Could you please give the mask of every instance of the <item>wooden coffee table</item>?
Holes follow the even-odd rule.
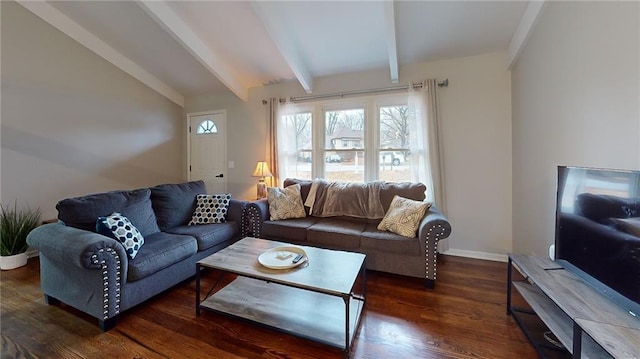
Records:
[[[352,343],[360,322],[365,302],[366,289],[365,270],[365,254],[294,245],[306,251],[308,262],[292,269],[269,269],[258,262],[259,255],[267,250],[281,246],[292,246],[291,244],[248,237],[199,261],[196,269],[196,315],[200,316],[200,309],[211,310],[265,325],[278,330],[344,349],[345,356],[349,356]],[[237,278],[223,288],[212,288],[213,294],[201,300],[200,273],[203,268],[211,268],[226,272],[237,274]],[[356,281],[360,275],[360,290],[356,292]]]

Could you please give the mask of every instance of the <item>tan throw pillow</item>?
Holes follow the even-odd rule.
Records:
[[[284,219],[299,218],[304,218],[306,215],[301,196],[301,188],[300,184],[296,184],[283,188],[271,187],[267,189],[267,198],[269,206],[270,218],[272,221]]]
[[[386,230],[404,236],[412,238],[416,236],[416,231],[420,222],[424,216],[426,211],[430,208],[431,203],[412,200],[395,195],[391,203],[387,212],[377,228],[379,230]]]

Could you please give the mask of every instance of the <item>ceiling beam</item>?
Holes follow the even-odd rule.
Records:
[[[308,65],[304,62],[299,53],[297,46],[291,41],[292,37],[289,33],[289,29],[284,26],[285,22],[280,20],[278,12],[274,8],[274,3],[269,1],[252,1],[251,5],[258,18],[266,29],[279,51],[303,88],[308,94],[312,93],[313,87],[313,79],[308,69]]]
[[[120,69],[135,78],[183,108],[184,106],[184,96],[177,91],[145,70],[134,62],[116,50],[45,1],[28,1],[18,0],[18,3],[51,25]]]
[[[399,73],[397,52],[396,37],[395,25],[394,4],[393,0],[383,1],[384,6],[385,28],[385,32],[388,56],[389,57],[390,77],[392,83],[399,83]]]
[[[508,70],[511,70],[515,64],[529,37],[543,9],[546,4],[546,0],[537,0],[533,1],[529,1],[526,9],[515,32],[508,47]]]
[[[212,74],[219,80],[241,100],[246,102],[248,99],[248,90],[249,86],[244,84],[234,71],[232,66],[220,54],[203,42],[199,36],[176,14],[166,2],[162,1],[145,1],[138,2],[142,9],[146,12],[184,47],[188,51]]]

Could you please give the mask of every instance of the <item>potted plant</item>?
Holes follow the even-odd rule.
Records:
[[[20,267],[27,263],[27,256],[25,252],[28,248],[26,240],[28,233],[38,226],[40,221],[41,213],[39,209],[33,210],[29,208],[18,210],[16,200],[12,209],[1,204],[0,205],[0,269],[4,270],[8,270]]]

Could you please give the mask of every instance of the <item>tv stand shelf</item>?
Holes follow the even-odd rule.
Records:
[[[512,306],[511,295],[512,287],[516,289],[537,315],[553,333],[574,358],[640,358],[640,319],[634,317],[578,278],[547,258],[533,256],[510,254],[508,265],[507,314],[513,315],[516,321],[531,340],[539,354],[544,357],[541,346],[534,342],[521,317],[525,311]],[[514,282],[512,272],[514,265],[526,279],[522,281]]]

